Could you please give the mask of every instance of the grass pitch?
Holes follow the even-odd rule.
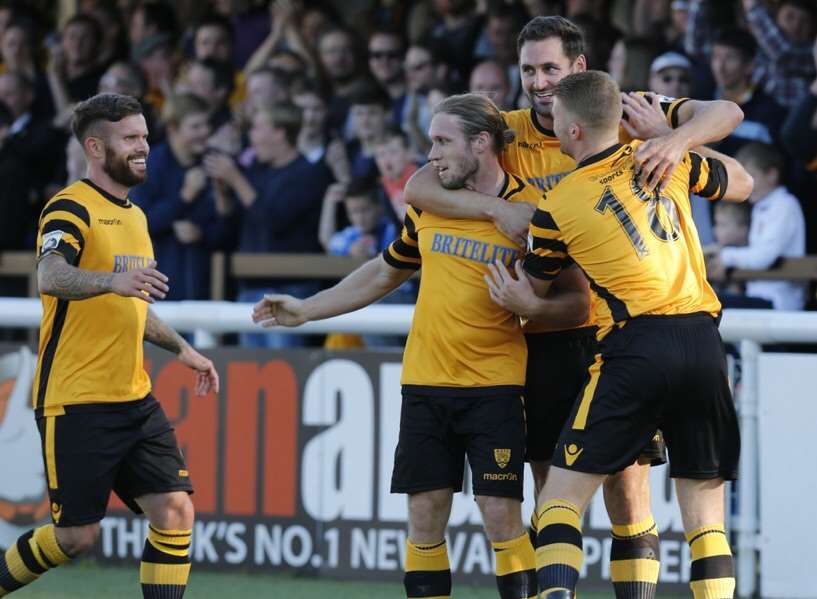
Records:
[[[252,598],[323,599],[328,596],[337,599],[400,599],[403,595],[402,585],[397,583],[341,582],[299,577],[288,574],[228,574],[199,571],[194,570],[184,599],[237,599]],[[84,561],[74,565],[65,566],[47,574],[28,587],[13,594],[14,599],[141,599],[141,594],[138,582],[138,568],[128,567],[101,567],[90,561]],[[475,587],[455,584],[452,597],[475,599],[496,599],[497,593],[494,587]],[[581,599],[608,599],[613,596],[611,587],[609,592],[594,593],[580,592]],[[659,599],[682,599],[676,595],[659,595]]]

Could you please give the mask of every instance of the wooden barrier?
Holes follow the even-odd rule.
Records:
[[[225,254],[214,251],[211,261],[211,300],[226,300],[224,290],[228,277],[235,279],[267,279],[274,278],[339,280],[363,264],[365,259],[314,254],[247,254],[241,253]],[[786,280],[804,282],[817,281],[817,255],[798,258],[780,259],[772,269],[759,271],[736,269],[730,272],[730,281],[767,280]],[[36,297],[37,289],[35,261],[34,252],[1,252],[0,257],[0,277],[28,277],[30,297]]]

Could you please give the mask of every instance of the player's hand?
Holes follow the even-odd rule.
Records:
[[[197,378],[195,392],[197,396],[203,396],[212,391],[218,394],[220,386],[218,374],[211,360],[210,360],[199,353],[189,345],[186,345],[179,354],[178,359],[184,364],[197,372]]]
[[[525,202],[513,202],[499,201],[497,204],[497,211],[493,219],[495,226],[507,237],[520,246],[526,246],[530,222],[535,211],[534,207]]]
[[[672,133],[651,139],[639,145],[634,154],[634,159],[639,179],[639,184],[645,191],[652,192],[657,189],[662,192],[670,181],[676,168],[684,158],[688,150],[686,143],[673,132]]]
[[[305,314],[303,301],[292,296],[280,294],[271,294],[266,296],[254,306],[252,317],[253,322],[266,328],[277,326],[295,327],[304,323],[308,320]]]
[[[521,316],[528,316],[532,303],[536,301],[536,295],[523,269],[521,261],[517,260],[514,265],[515,277],[511,274],[503,263],[497,262],[489,265],[490,274],[483,277],[488,285],[489,295],[495,303],[509,311]]]
[[[130,270],[114,275],[111,282],[111,292],[124,297],[136,297],[148,303],[155,303],[155,299],[164,299],[169,289],[167,276],[155,269],[157,261],[150,261],[148,267]]]
[[[648,140],[670,133],[672,129],[667,123],[658,98],[654,93],[650,92],[644,95],[632,92],[621,94],[623,110],[628,119],[621,119],[622,126],[633,139]]]

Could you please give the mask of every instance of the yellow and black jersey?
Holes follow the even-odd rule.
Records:
[[[641,142],[635,141],[624,145],[618,144],[584,160],[552,191],[541,200],[530,226],[529,246],[524,265],[527,272],[540,279],[553,279],[563,267],[574,262],[583,270],[599,300],[593,304],[601,339],[614,324],[642,314],[672,315],[699,312],[718,313],[721,305],[707,280],[699,238],[691,215],[690,192],[715,200],[723,196],[728,183],[726,169],[720,161],[690,152],[676,169],[666,189],[660,195],[645,193],[637,183],[633,153]]]
[[[539,123],[533,109],[522,109],[502,113],[509,128],[515,131],[515,140],[506,146],[500,157],[501,163],[505,170],[519,177],[542,192],[546,192],[553,188],[559,180],[565,176],[575,168],[575,161],[560,150],[560,143],[553,131],[545,128]]]
[[[677,99],[659,95],[657,97],[661,108],[666,118],[667,124],[674,129],[678,127],[678,109],[684,104],[690,100],[690,98],[679,98]],[[634,140],[632,138],[622,126],[619,130],[619,141],[622,143],[627,143]],[[640,91],[636,94],[644,96],[646,92]],[[628,118],[625,112],[624,119]]]
[[[502,167],[544,192],[548,192],[563,178],[575,168],[575,161],[560,150],[560,142],[553,131],[545,128],[540,124],[533,109],[522,109],[503,113],[507,125],[516,132],[514,141],[506,147],[501,155]],[[659,101],[668,123],[674,129],[678,124],[678,109],[688,98],[674,99],[661,96]],[[531,321],[525,324],[525,332],[530,333],[553,331],[551,327]],[[591,294],[591,307],[589,319],[581,327],[593,326],[597,324],[595,320],[595,304],[599,299]],[[622,142],[631,141],[623,126],[619,134]]]
[[[145,397],[150,392],[150,380],[143,367],[143,341],[148,304],[140,299],[123,297],[110,293],[83,300],[69,301],[46,295],[41,296],[43,310],[37,367],[33,387],[33,402],[38,414],[59,415],[66,405],[131,401]],[[47,203],[40,217],[37,243],[38,260],[51,253],[61,254],[68,263],[83,270],[116,273],[147,266],[154,256],[144,212],[128,200],[120,200],[85,179],[63,189]]]
[[[554,132],[542,126],[539,122],[533,109],[520,109],[502,113],[509,128],[515,131],[515,140],[505,148],[501,156],[501,163],[504,169],[544,192],[548,192],[565,176],[575,168],[575,160],[560,151],[560,143]],[[659,95],[660,106],[666,117],[668,125],[675,129],[678,125],[678,108],[690,99],[686,98],[674,99]],[[622,127],[619,134],[621,143],[626,143],[632,140]],[[646,92],[637,92],[642,95]]]
[[[422,269],[423,273],[411,329],[405,349],[401,382],[408,391],[419,393],[484,394],[487,389],[520,388],[524,385],[527,350],[518,317],[492,302],[484,278],[491,263],[501,260],[509,269],[520,256],[519,250],[489,222],[444,218],[409,206],[402,234],[382,254],[386,262],[396,268]],[[501,196],[509,201],[537,204],[541,193],[507,173]]]

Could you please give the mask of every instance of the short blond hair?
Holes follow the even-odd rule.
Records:
[[[565,109],[578,118],[579,122],[585,127],[594,131],[606,131],[618,129],[623,112],[619,86],[613,78],[605,72],[591,70],[569,75],[564,78],[558,83],[553,92],[554,97],[559,98]]]

